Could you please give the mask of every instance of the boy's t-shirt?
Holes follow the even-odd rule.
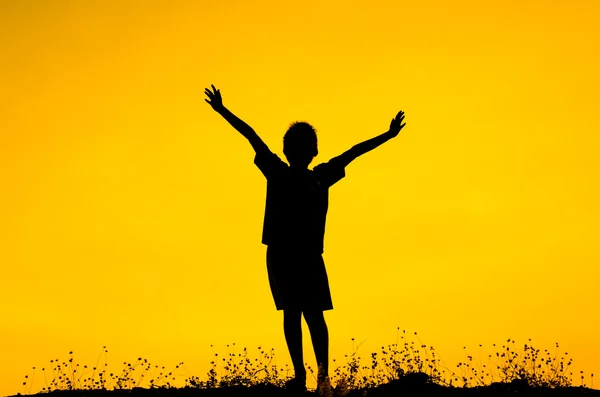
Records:
[[[294,169],[284,162],[275,154],[268,150],[256,154],[254,162],[267,179],[267,188],[265,212],[262,237],[262,243],[272,247],[279,247],[293,250],[297,249],[307,252],[314,251],[322,254],[326,219],[328,207],[328,192],[330,187],[345,176],[345,168],[334,160],[317,165],[312,170],[306,169],[302,170]]]

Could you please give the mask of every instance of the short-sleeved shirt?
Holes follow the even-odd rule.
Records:
[[[267,188],[265,212],[262,237],[262,243],[266,245],[322,253],[324,248],[324,238],[326,218],[328,207],[328,196],[329,188],[345,176],[345,168],[334,159],[318,165],[313,170],[305,169],[295,169],[284,162],[275,154],[270,151],[266,150],[257,154],[254,161],[267,180]]]

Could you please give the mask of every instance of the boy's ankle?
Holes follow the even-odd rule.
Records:
[[[290,391],[295,392],[304,392],[307,390],[306,385],[306,377],[296,376],[295,377],[290,379],[285,382],[285,388]]]

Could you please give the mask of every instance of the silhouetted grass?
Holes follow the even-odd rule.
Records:
[[[600,396],[600,391],[593,390],[593,374],[589,375],[590,383],[588,387],[583,371],[578,374],[580,385],[573,386],[572,360],[566,352],[561,354],[557,343],[553,351],[536,349],[531,344],[531,340],[520,349],[512,339],[499,346],[491,345],[496,351],[483,357],[481,344],[477,360],[465,350],[466,358],[452,369],[439,359],[434,348],[423,344],[415,332],[410,342],[405,331],[399,332],[396,343],[381,347],[379,352],[370,353],[368,362],[364,364],[353,338],[353,352],[345,356],[342,365],[333,359],[330,385],[320,391],[321,396],[333,397],[417,395],[554,395],[559,396],[581,394]],[[69,358],[64,360],[52,359],[48,368],[42,368],[40,374],[34,366],[32,376],[25,376],[23,394],[30,394],[35,376],[42,376],[44,385],[39,394],[79,394],[87,396],[93,394],[159,394],[163,395],[190,394],[206,396],[255,396],[277,396],[286,394],[284,383],[294,374],[288,366],[278,367],[274,364],[275,353],[273,349],[266,351],[260,347],[252,355],[246,347],[236,353],[236,345],[227,345],[228,353],[222,356],[215,352],[209,372],[203,377],[190,375],[182,362],[170,369],[152,364],[142,356],[132,363],[125,362],[121,371],[113,372],[108,369],[108,349],[104,347],[94,366],[76,364],[73,352],[69,352]],[[307,365],[308,373],[315,377],[315,371]]]

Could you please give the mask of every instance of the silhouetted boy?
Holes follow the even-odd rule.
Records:
[[[212,85],[212,90],[205,89],[208,103],[250,142],[256,153],[254,162],[267,179],[266,207],[263,228],[262,243],[267,245],[267,267],[269,283],[277,310],[284,310],[284,333],[296,376],[287,383],[287,388],[299,391],[306,390],[306,373],[303,360],[301,320],[303,314],[308,326],[319,369],[317,380],[319,386],[328,379],[328,330],[322,311],[333,309],[325,265],[322,256],[326,217],[328,206],[328,188],[345,176],[345,167],[356,158],[396,136],[403,127],[404,114],[401,110],[391,122],[389,131],[359,144],[342,154],[309,170],[309,165],[318,152],[316,130],[307,122],[295,122],[290,126],[283,139],[285,156],[289,162],[289,166],[270,150],[252,128],[233,114],[223,105],[220,91]]]

